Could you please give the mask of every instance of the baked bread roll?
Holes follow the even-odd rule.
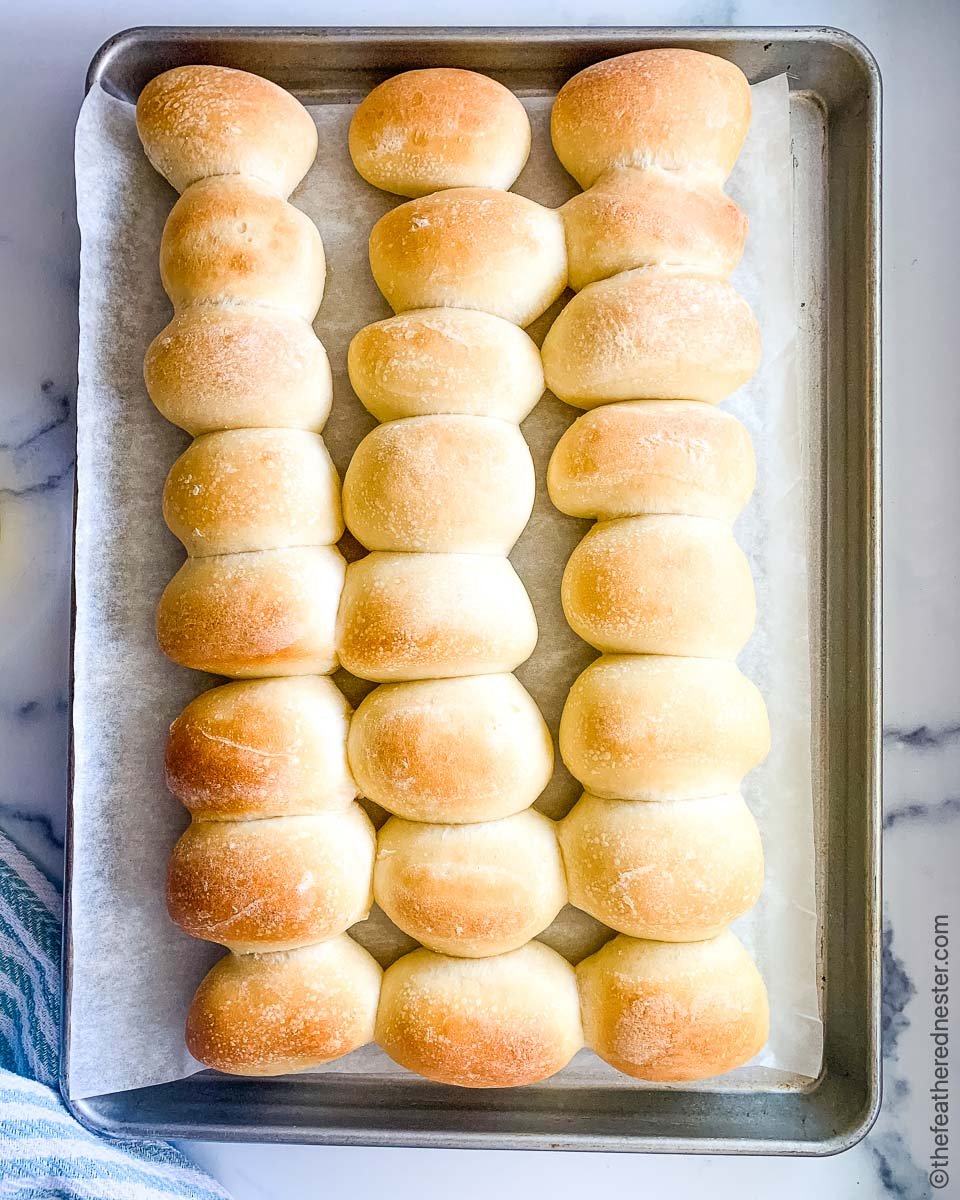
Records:
[[[150,163],[180,192],[200,179],[241,174],[258,180],[276,194],[286,199],[307,172],[317,153],[318,136],[312,117],[292,95],[264,78],[242,71],[212,65],[193,65],[174,68],[155,77],[144,88],[137,102],[136,117],[138,133]]]
[[[675,1082],[707,1078],[739,1067],[755,1056],[767,1041],[769,1020],[766,990],[755,965],[733,933],[726,932],[713,939],[682,944],[635,940],[621,934],[577,967],[586,1044],[606,1061],[623,1073],[648,1081]]]
[[[749,562],[725,523],[698,517],[655,515],[599,522],[587,533],[567,562],[561,585],[561,601],[567,621],[578,636],[605,654],[679,655],[706,658],[734,659],[752,634],[756,613],[755,593]]]
[[[577,989],[573,969],[562,957],[535,940],[512,952],[485,959],[451,958],[421,948],[401,958],[385,971],[376,1026],[376,1041],[399,1065],[438,1082],[469,1087],[508,1087],[539,1082],[560,1070],[583,1045]]]
[[[443,413],[495,417],[520,424],[537,403],[545,388],[539,349],[524,331],[500,317],[467,309],[441,308],[405,313],[362,328],[349,343],[348,366],[351,385],[364,406],[380,421]]]
[[[557,827],[572,903],[609,927],[633,937],[665,941],[696,941],[715,936],[754,905],[763,883],[763,855],[757,824],[739,795],[657,802],[617,801],[585,795]]]
[[[507,558],[475,555],[376,553],[348,565],[338,619],[340,660],[344,668],[361,679],[385,682],[507,672],[529,658],[537,642],[537,619],[522,583]]]
[[[344,934],[336,938],[290,951],[226,956],[213,967],[196,992],[187,1017],[186,1042],[191,1055],[206,1065],[227,1073],[255,1076],[279,1075],[313,1068],[369,1043],[373,1036],[382,972],[370,954]]]
[[[355,168],[371,185],[401,196],[417,197],[448,188],[472,186],[508,189],[521,172],[530,150],[530,124],[522,104],[505,86],[484,75],[462,69],[438,68],[408,71],[388,79],[367,95],[355,111],[349,130],[349,149]]]
[[[558,158],[583,189],[590,188],[602,174],[614,168],[653,166],[706,178],[720,186],[730,173],[746,135],[752,113],[749,82],[737,66],[721,58],[695,50],[663,48],[630,53],[592,65],[574,76],[560,89],[552,110],[551,136]]]
[[[748,500],[755,484],[755,459],[749,432],[734,416],[714,407],[690,401],[648,401],[605,405],[584,414],[563,434],[551,457],[546,478],[553,505],[570,516],[605,519],[642,514],[685,514],[733,522]]]
[[[567,892],[554,823],[531,809],[497,821],[465,825],[411,823],[393,816],[378,832],[374,886],[376,901],[395,925],[431,950],[458,957],[481,958],[517,949],[550,925],[566,902]]]
[[[361,702],[349,727],[348,752],[351,767],[362,793],[390,812],[411,821],[454,823],[497,821],[534,804],[552,776],[554,757],[551,735],[537,706],[513,674],[491,674],[480,676],[390,684],[376,688]]]
[[[664,800],[715,796],[737,792],[742,778],[765,758],[771,738],[765,706],[759,691],[732,663],[705,659],[651,656],[603,656],[587,668],[573,684],[562,714],[559,735],[561,757],[572,773],[590,793],[607,799]]]
[[[570,286],[578,291],[589,283],[640,267],[652,265],[686,266],[725,278],[733,271],[742,256],[747,229],[747,217],[716,183],[687,178],[672,172],[651,167],[614,170],[600,177],[590,189],[572,198],[560,210],[566,234]]]
[[[358,792],[347,763],[346,741],[351,711],[346,699],[326,676],[303,676],[232,683],[201,692],[171,724],[165,755],[166,782],[170,791],[197,819],[230,821],[347,809]]]
[[[319,308],[325,284],[325,258],[320,234],[310,218],[251,178],[220,177],[200,180],[189,187],[173,207],[164,227],[160,249],[160,272],[163,285],[176,311],[190,304],[256,304],[279,309],[312,322]]]
[[[567,267],[563,225],[559,214],[515,193],[485,188],[456,188],[406,202],[381,217],[371,231],[369,247],[371,269],[376,283],[395,312],[438,307],[476,309],[499,316],[520,326],[528,326],[558,298],[567,284]]]
[[[193,558],[287,547],[333,545],[343,534],[339,477],[320,435],[295,429],[235,429],[197,437],[175,463],[166,480],[163,495],[163,514],[167,525]]]
[[[335,547],[298,547],[187,560],[166,587],[158,605],[156,627],[159,645],[167,656],[182,666],[238,678],[301,674],[326,674],[336,669],[336,615],[346,568],[342,557]]]
[[[759,367],[761,350],[759,326],[748,303],[727,281],[686,268],[651,267],[630,271],[586,286],[563,310],[543,341],[542,357],[546,383],[560,399],[586,410],[613,401],[640,399],[683,399],[719,403],[747,381]]]
[[[357,446],[344,478],[343,507],[347,526],[360,543],[370,550],[507,555],[530,518],[535,496],[535,472],[529,449],[517,426],[497,419],[464,415],[438,415],[403,419],[378,426]]]
[[[245,821],[193,821],[174,847],[168,869],[167,900],[170,917],[191,936],[220,943],[237,953],[293,949],[339,935],[368,915],[372,902],[371,878],[376,837],[371,820],[357,803],[343,811]]]
[[[184,308],[151,343],[144,361],[144,378],[150,398],[165,418],[194,436],[222,429],[265,427],[322,430],[333,400],[331,374],[326,352],[309,323],[299,317],[253,306],[216,306]]]

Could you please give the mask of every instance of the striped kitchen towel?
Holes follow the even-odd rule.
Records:
[[[58,1091],[60,991],[59,984],[61,898],[55,887],[7,838],[0,834],[0,1198],[69,1198],[73,1200],[158,1200],[165,1197],[228,1200],[227,1192],[176,1149],[159,1141],[108,1141],[82,1128],[68,1112]]]

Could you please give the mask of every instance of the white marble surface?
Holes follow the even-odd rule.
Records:
[[[885,82],[884,265],[886,878],[885,1095],[883,1114],[867,1140],[846,1154],[827,1160],[689,1158],[194,1145],[191,1151],[240,1198],[382,1194],[405,1198],[514,1196],[536,1187],[562,1197],[603,1190],[730,1196],[922,1197],[928,1194],[931,956],[933,913],[960,913],[960,784],[960,612],[958,608],[960,485],[956,456],[960,434],[953,347],[960,310],[955,283],[960,254],[956,202],[960,181],[959,90],[954,61],[960,26],[957,0],[633,0],[489,0],[476,7],[439,0],[329,2],[241,0],[9,0],[0,19],[0,462],[0,826],[60,875],[66,763],[70,526],[75,388],[77,237],[73,214],[72,139],[86,64],[98,45],[115,30],[135,24],[829,24],[847,29],[865,41],[879,59]],[[959,1154],[953,1182],[940,1195],[960,1194]]]

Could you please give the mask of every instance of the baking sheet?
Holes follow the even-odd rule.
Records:
[[[141,156],[131,106],[94,87],[85,103],[77,130],[78,214],[82,233],[75,670],[70,1095],[77,1098],[180,1078],[198,1068],[182,1045],[183,1018],[195,985],[222,950],[187,938],[167,918],[163,898],[166,857],[186,818],[162,785],[162,755],[167,726],[185,703],[213,680],[168,664],[156,649],[152,628],[155,600],[182,558],[182,549],[161,523],[159,498],[165,473],[188,439],[154,412],[142,387],[141,364],[144,348],[170,317],[156,267],[161,226],[175,197]],[[705,1090],[792,1084],[817,1076],[821,1059],[814,876],[810,681],[818,666],[807,583],[817,584],[816,514],[808,508],[818,483],[802,459],[807,413],[794,388],[794,331],[789,114],[786,80],[782,77],[754,86],[754,121],[729,189],[752,218],[747,254],[734,280],[758,311],[765,346],[762,370],[727,406],[748,423],[756,441],[759,471],[757,494],[736,528],[757,576],[760,624],[740,663],[766,695],[775,740],[771,757],[745,784],[745,794],[761,825],[767,857],[767,881],[761,903],[736,928],[757,958],[771,993],[772,1037],[757,1065],[697,1088]],[[328,255],[328,290],[315,327],[331,354],[336,398],[326,437],[341,472],[360,437],[375,424],[351,394],[345,371],[346,346],[355,329],[388,313],[368,274],[364,244],[371,224],[397,202],[361,183],[345,151],[349,105],[312,107],[322,140],[318,163],[293,199],[319,226]],[[518,673],[540,704],[555,734],[566,688],[594,654],[566,628],[559,605],[559,581],[565,559],[588,526],[553,511],[542,488],[548,454],[576,413],[548,395],[524,425],[542,484],[532,520],[512,557],[533,598],[542,633],[537,652]],[[515,190],[544,203],[559,204],[575,190],[552,156],[546,131],[549,100],[533,96],[526,101],[535,127],[533,156]],[[576,958],[605,936],[589,919],[568,909],[544,938]],[[555,1081],[577,1086],[596,1078],[636,1088],[584,1051]],[[352,932],[386,959],[404,947],[382,914]],[[384,1074],[398,1071],[373,1047],[328,1066],[327,1071]],[[579,788],[560,768],[539,806],[555,817],[573,804]],[[556,314],[551,312],[530,331],[539,338]]]

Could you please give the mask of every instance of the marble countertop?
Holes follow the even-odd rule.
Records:
[[[815,24],[845,27],[874,51],[884,76],[884,339],[885,696],[884,1107],[866,1141],[836,1159],[804,1160],[353,1149],[191,1144],[189,1150],[240,1198],[355,1194],[431,1200],[455,1189],[462,1198],[518,1194],[534,1186],[561,1198],[600,1188],[730,1196],[920,1197],[928,1195],[932,1068],[930,1049],[933,917],[960,911],[960,790],[960,610],[958,606],[960,477],[955,465],[960,423],[952,342],[960,312],[955,281],[960,248],[955,211],[960,178],[960,145],[955,126],[960,94],[953,53],[960,34],[960,6],[953,0],[780,0],[490,0],[474,9],[445,0],[410,0],[400,13],[388,0],[317,4],[308,0],[111,0],[7,0],[0,43],[0,471],[0,826],[60,877],[65,815],[71,512],[74,445],[78,236],[74,219],[72,140],[87,61],[107,35],[134,24],[551,24],[640,25]]]

